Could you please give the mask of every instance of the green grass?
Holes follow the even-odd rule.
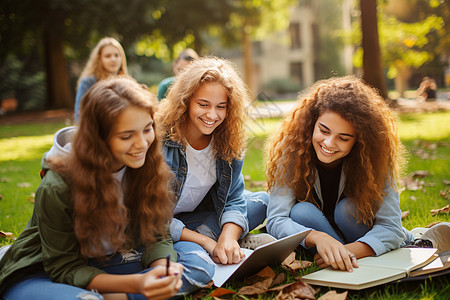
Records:
[[[449,213],[431,216],[430,210],[440,208],[450,203],[449,199],[441,196],[440,191],[450,190],[442,181],[450,179],[450,127],[448,123],[450,112],[440,112],[402,115],[399,124],[399,132],[408,152],[408,162],[404,173],[406,175],[413,171],[425,170],[430,172],[430,176],[423,178],[424,188],[418,191],[404,191],[400,194],[402,211],[409,210],[409,215],[402,221],[405,228],[410,229],[438,221],[450,221]],[[33,204],[29,199],[33,199],[33,194],[40,182],[39,170],[42,154],[51,147],[53,135],[58,129],[67,126],[62,122],[0,126],[0,196],[0,230],[13,233],[17,237],[23,229],[32,212]],[[431,280],[389,284],[358,292],[350,291],[348,299],[447,299],[450,292],[450,281],[448,276],[435,278]],[[245,181],[250,190],[262,190],[261,182],[265,180],[263,154],[264,145],[268,136],[278,125],[281,119],[263,119],[249,122],[246,127],[249,138],[248,147],[243,171],[244,175],[250,176],[251,180]],[[226,286],[226,288],[237,290],[242,284],[235,282]],[[0,238],[0,245],[12,243],[13,240]],[[274,294],[261,295],[258,299],[272,299]],[[326,293],[328,288],[321,288],[317,296]],[[312,271],[315,267],[311,267],[296,275]],[[292,281],[293,277],[288,275],[287,281]],[[275,272],[283,272],[280,266]]]

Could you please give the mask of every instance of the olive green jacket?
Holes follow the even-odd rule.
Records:
[[[52,281],[85,288],[97,274],[105,273],[100,269],[88,265],[86,260],[81,256],[79,244],[74,233],[72,215],[73,210],[71,202],[70,190],[60,175],[49,170],[44,177],[36,192],[34,211],[24,230],[5,254],[0,263],[0,297],[8,287],[24,276],[40,271],[45,271]],[[167,238],[158,240],[153,246],[146,249],[142,257],[142,264],[146,268],[154,261],[161,258],[165,258],[167,254],[171,255],[172,260],[176,260],[176,253],[173,248],[172,240],[168,232]]]

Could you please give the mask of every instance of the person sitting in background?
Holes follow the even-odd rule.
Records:
[[[173,63],[173,72],[175,76],[168,77],[164,79],[159,83],[157,96],[159,101],[165,98],[167,91],[169,87],[172,83],[174,79],[190,62],[199,57],[197,53],[192,48],[187,48],[178,55],[177,59]]]
[[[112,76],[119,75],[128,75],[126,59],[124,50],[120,43],[115,39],[110,37],[105,37],[99,41],[91,53],[89,59],[78,80],[74,111],[74,120],[78,122],[80,112],[79,111],[80,105],[83,97],[90,88],[97,82]]]
[[[425,76],[422,81],[417,91],[418,95],[422,97],[426,101],[432,101],[436,100],[436,93],[437,87],[436,83],[434,79],[427,76]]]

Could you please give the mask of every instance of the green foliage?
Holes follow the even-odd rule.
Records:
[[[394,78],[398,76],[399,68],[405,66],[417,69],[423,65],[433,60],[435,55],[440,52],[436,50],[438,46],[433,35],[447,36],[443,30],[445,23],[443,17],[435,14],[429,10],[430,4],[423,0],[415,1],[422,2],[422,8],[429,6],[427,10],[422,10],[420,14],[415,14],[416,17],[420,15],[420,19],[417,18],[404,20],[392,14],[388,14],[389,10],[384,6],[381,5],[378,13],[378,24],[380,48],[382,53],[383,64],[388,68],[388,78]],[[362,67],[362,48],[358,46],[361,44],[361,33],[359,20],[354,20],[352,32],[352,43],[358,47],[353,58],[354,65],[359,68]],[[433,47],[429,46],[433,40]],[[414,5],[411,3],[404,5]],[[437,3],[431,3],[432,6]]]
[[[233,46],[241,43],[245,33],[252,40],[262,40],[270,33],[279,31],[288,27],[289,23],[289,8],[297,4],[295,0],[239,0],[237,1],[232,1],[233,5],[229,20],[225,25],[216,27],[214,31],[227,46]]]
[[[15,55],[12,54],[7,57],[2,65],[0,65],[0,78],[3,78],[0,82],[0,100],[8,98],[16,98],[18,101],[19,109],[24,110],[30,110],[42,108],[43,99],[45,98],[45,76],[43,72],[29,73],[24,62],[18,59]]]

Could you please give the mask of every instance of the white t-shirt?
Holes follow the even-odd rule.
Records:
[[[178,202],[174,210],[174,215],[183,212],[192,212],[201,202],[216,181],[216,161],[213,155],[212,140],[207,147],[201,150],[197,150],[193,148],[188,144],[186,148],[186,155],[188,167],[188,172],[185,183]]]

